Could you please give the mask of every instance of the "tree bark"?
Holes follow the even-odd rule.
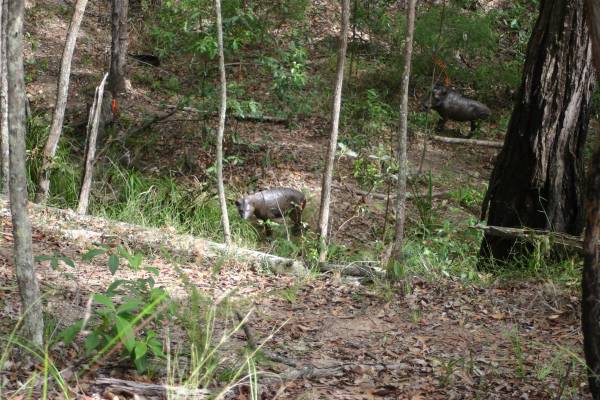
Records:
[[[319,219],[320,248],[319,257],[320,262],[325,262],[327,255],[327,239],[329,227],[329,220],[331,196],[331,187],[339,127],[339,119],[341,108],[342,92],[347,45],[349,25],[349,0],[342,0],[341,5],[341,16],[342,22],[339,39],[339,47],[337,59],[337,78],[334,93],[331,120],[331,134],[327,153],[325,170],[323,175]]]
[[[584,241],[584,265],[582,283],[582,328],[584,339],[584,351],[588,368],[588,376],[590,388],[594,399],[600,399],[600,252],[596,244],[600,235],[600,151],[596,151],[590,165],[586,201],[587,216],[586,221],[586,231]]]
[[[118,98],[118,96],[126,91],[126,70],[125,72],[128,43],[128,0],[113,0],[112,11],[112,31],[111,54],[111,59],[108,86],[114,98]]]
[[[219,54],[220,86],[221,91],[220,96],[219,121],[217,135],[217,147],[216,151],[217,165],[217,178],[218,194],[221,211],[221,218],[224,234],[224,240],[226,245],[231,245],[231,237],[228,214],[227,205],[225,195],[223,176],[223,141],[226,115],[227,93],[227,89],[224,58],[223,39],[221,5],[221,0],[215,0],[216,25]]]
[[[509,125],[505,141],[491,176],[488,191],[482,207],[483,220],[489,203],[488,225],[511,227],[527,227],[579,235],[582,231],[584,218],[582,188],[584,171],[582,154],[588,126],[592,94],[595,83],[592,79],[591,48],[587,29],[583,17],[583,0],[543,0],[540,4],[540,14],[529,42],[520,91]],[[514,239],[494,237],[486,235],[479,250],[484,264],[490,255],[498,261],[507,261],[513,257],[528,253],[529,245],[518,246]]]
[[[10,136],[9,140],[10,150],[10,200],[13,229],[16,273],[22,304],[24,334],[35,344],[41,346],[43,342],[43,329],[42,306],[38,283],[35,273],[33,261],[31,227],[27,209],[28,200],[25,159],[25,133],[26,129],[25,108],[25,92],[23,58],[23,38],[24,0],[11,0],[8,5],[7,62],[8,96],[8,121]]]
[[[9,169],[9,144],[8,121],[7,75],[6,56],[6,36],[7,14],[8,0],[0,0],[0,193],[4,194],[8,193]]]
[[[409,0],[407,11],[407,30],[405,48],[405,62],[402,80],[400,116],[397,149],[397,153],[399,166],[397,187],[396,210],[395,237],[391,253],[391,260],[401,263],[403,256],[403,242],[405,218],[406,198],[406,186],[408,171],[407,146],[407,132],[408,100],[412,55],[415,18],[415,6],[416,0]]]
[[[68,96],[69,83],[73,52],[74,52],[77,37],[88,0],[77,0],[69,28],[63,52],[57,89],[57,94],[52,123],[47,142],[44,149],[42,164],[39,174],[35,201],[39,203],[45,203],[48,195],[50,182],[49,175],[52,165],[58,142],[61,136]]]
[[[95,159],[96,145],[102,110],[105,103],[103,102],[104,88],[108,74],[105,74],[99,86],[97,87],[92,107],[90,111],[87,130],[86,153],[84,175],[82,181],[82,186],[80,192],[77,213],[86,215],[88,207]]]
[[[582,330],[584,338],[584,351],[587,365],[590,390],[595,400],[600,399],[600,250],[597,244],[600,234],[600,146],[599,144],[589,166],[585,206],[586,212],[586,225],[583,250],[584,254],[584,264],[582,282]],[[591,37],[593,58],[597,74],[600,69],[600,3],[596,0],[585,0],[585,13]]]

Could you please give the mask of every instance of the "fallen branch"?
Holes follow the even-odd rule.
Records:
[[[149,120],[140,126],[133,129],[125,133],[124,137],[133,136],[145,130],[154,124],[161,122],[167,119],[181,110],[178,108],[174,108],[168,112],[161,114],[156,114]]]
[[[347,275],[372,278],[375,277],[385,277],[385,271],[380,266],[380,262],[370,261],[357,261],[346,264],[334,264],[320,263],[319,268],[320,272],[338,272],[343,275]]]
[[[378,363],[374,364],[364,363],[346,363],[337,365],[329,367],[315,367],[311,365],[304,366],[298,369],[291,369],[279,375],[280,380],[288,380],[303,379],[320,378],[334,376],[341,376],[347,374],[347,370],[359,368],[364,369],[370,368],[373,369],[377,372],[388,370],[408,369],[410,367],[405,363],[384,364]]]
[[[225,244],[218,243],[188,235],[169,233],[157,228],[148,228],[127,223],[114,221],[87,215],[80,215],[71,210],[66,210],[29,203],[28,209],[32,222],[32,226],[39,231],[69,241],[76,241],[83,245],[88,246],[102,244],[112,246],[119,244],[146,253],[159,253],[163,251],[173,255],[194,259],[205,259],[214,260],[226,257],[234,258],[267,268],[278,274],[285,274],[303,275],[309,272],[303,262],[258,251],[239,247],[234,245],[228,248]],[[347,266],[324,264],[320,266],[322,271],[339,270],[342,275],[372,276],[377,272],[372,268],[367,267],[353,268],[353,263]],[[0,218],[10,218],[10,212],[6,198],[0,196]]]
[[[288,125],[290,121],[286,118],[282,118],[270,116],[248,116],[236,114],[231,114],[227,117],[233,118],[240,121],[249,122],[271,123]],[[191,112],[199,114],[204,117],[214,117],[218,116],[217,113],[206,112],[192,107],[185,107],[181,108],[182,111]],[[176,106],[169,106],[170,108]]]
[[[502,142],[483,140],[472,139],[458,138],[454,138],[439,136],[431,136],[432,139],[436,141],[453,144],[465,144],[490,147],[499,148],[504,147]]]
[[[203,389],[189,388],[178,386],[174,386],[148,383],[111,378],[99,378],[90,385],[103,392],[124,393],[135,398],[139,396],[143,396],[147,398],[175,398],[198,399],[205,399],[210,395],[210,391]]]
[[[256,350],[258,346],[254,338],[254,336],[247,322],[243,324],[244,318],[237,310],[235,313],[237,318],[242,325],[242,329],[246,337],[247,342],[249,346],[252,350]],[[286,357],[280,356],[267,350],[263,348],[260,349],[260,353],[267,358],[272,361],[294,367],[298,366],[296,362]]]
[[[193,236],[169,233],[155,228],[148,228],[126,223],[107,220],[102,218],[77,214],[71,210],[66,210],[29,203],[29,212],[32,219],[32,225],[36,230],[54,235],[70,241],[78,241],[86,245],[91,245],[101,243],[108,245],[121,244],[140,251],[153,253],[165,251],[175,255],[196,259],[218,259],[224,257],[233,257],[266,267],[277,273],[305,274],[307,270],[302,262],[257,251],[233,246],[229,248],[223,244],[197,238]],[[5,198],[0,197],[0,217],[8,218],[10,214],[8,203]]]
[[[575,236],[563,233],[527,228],[502,227],[500,226],[487,226],[483,224],[477,224],[473,228],[482,230],[488,235],[513,239],[516,238],[532,239],[545,237],[550,239],[554,243],[582,251],[583,247],[583,240],[580,236]]]
[[[343,187],[337,184],[333,184],[332,186],[337,189],[342,190],[347,190],[359,195],[376,198],[376,199],[387,200],[388,196],[387,194],[377,193],[373,192],[369,192],[357,189],[348,187]],[[407,199],[422,198],[426,198],[430,196],[429,193],[413,194],[415,193],[406,193]],[[431,197],[434,198],[447,197],[450,193],[449,189],[444,191],[432,192]],[[396,194],[389,196],[390,200],[396,198]]]

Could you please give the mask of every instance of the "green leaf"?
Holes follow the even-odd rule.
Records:
[[[109,256],[108,265],[109,269],[112,275],[115,275],[116,271],[117,272],[119,265],[119,257],[116,255],[112,254]]]
[[[135,360],[134,359],[134,364],[136,368],[136,370],[140,373],[144,373],[142,372],[146,371],[148,362],[146,357],[142,357],[142,358]]]
[[[95,302],[106,306],[113,310],[115,309],[115,307],[113,301],[107,296],[100,294],[94,294],[94,300]]]
[[[61,256],[60,259],[61,260],[67,265],[72,268],[75,268],[75,264],[73,260],[68,257],[64,256]]]
[[[142,303],[142,301],[136,298],[134,298],[121,305],[117,308],[117,314],[121,314],[126,313],[133,311],[139,307]]]
[[[131,268],[135,270],[139,269],[140,266],[143,258],[141,254],[138,254],[128,257],[128,261]]]
[[[94,350],[100,345],[100,338],[98,334],[98,332],[94,331],[85,339],[84,346],[87,355],[88,354],[89,354]]]
[[[59,336],[65,345],[69,346],[80,331],[83,325],[83,319],[80,319],[70,326],[67,327],[60,332]]]
[[[51,267],[54,271],[55,270],[57,269],[59,265],[58,264],[58,259],[55,257],[53,257],[50,262]]]
[[[144,268],[146,271],[153,274],[157,276],[159,275],[159,269],[155,267],[148,266]]]
[[[107,294],[115,294],[115,290],[121,285],[125,283],[127,283],[127,281],[122,279],[116,279],[110,284],[106,291]]]
[[[119,336],[121,341],[129,352],[133,352],[135,345],[135,338],[132,326],[130,322],[126,319],[120,316],[116,316],[116,324]]]
[[[148,350],[148,346],[143,342],[137,342],[135,345],[134,355],[134,360],[138,360],[146,355]]]
[[[52,260],[56,256],[41,255],[37,255],[39,256],[35,256],[34,259],[35,262],[40,262]]]
[[[161,357],[165,357],[165,353],[163,352],[162,345],[160,341],[156,339],[150,339],[152,340],[148,340],[147,344],[150,349],[155,356]]]
[[[89,262],[94,258],[99,255],[103,254],[107,251],[105,249],[101,249],[95,248],[97,249],[91,249],[82,256],[82,259],[87,262]]]

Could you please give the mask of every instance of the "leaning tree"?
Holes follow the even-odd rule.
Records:
[[[590,42],[583,16],[583,0],[541,0],[540,13],[528,45],[521,86],[509,125],[504,144],[491,175],[488,190],[482,209],[483,220],[489,205],[488,225],[511,227],[528,227],[580,235],[583,227],[584,215],[582,201],[584,171],[582,154],[588,125],[592,94],[594,86]],[[522,251],[526,251],[526,247],[515,248],[515,239],[485,235],[479,255],[505,261]]]

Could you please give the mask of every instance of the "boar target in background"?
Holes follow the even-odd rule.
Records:
[[[427,109],[431,108],[437,111],[441,118],[437,126],[437,131],[443,131],[446,121],[451,120],[461,122],[470,121],[471,125],[468,137],[472,137],[477,127],[477,121],[489,117],[491,113],[489,108],[484,104],[478,101],[466,97],[454,90],[438,85],[433,89],[428,102],[426,102],[425,107]]]
[[[253,216],[262,221],[270,220],[287,216],[292,220],[296,231],[300,231],[301,227],[301,215],[306,203],[305,195],[301,192],[297,190],[289,188],[273,188],[245,196],[236,201],[236,206],[242,219],[248,219]],[[267,234],[270,234],[270,230],[267,225]]]

